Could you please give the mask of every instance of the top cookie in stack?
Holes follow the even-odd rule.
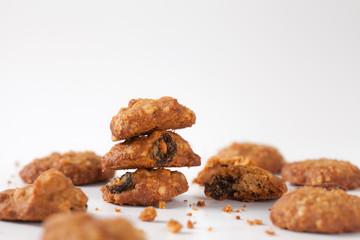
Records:
[[[198,166],[201,164],[199,156],[193,152],[188,142],[179,135],[168,129],[178,129],[190,127],[195,123],[196,117],[193,111],[178,103],[176,99],[169,97],[163,97],[155,100],[151,99],[134,99],[130,101],[127,108],[121,108],[117,115],[113,117],[110,125],[113,141],[126,140],[117,144],[103,157],[102,162],[103,170],[138,169],[135,173],[125,173],[121,178],[117,178],[112,182],[102,188],[104,200],[118,204],[143,205],[153,205],[161,201],[165,201],[188,190],[188,185],[185,176],[179,172],[162,169],[148,169],[152,168],[177,167],[187,167]]]

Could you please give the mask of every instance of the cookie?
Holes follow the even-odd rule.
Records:
[[[114,176],[114,170],[107,170],[103,172],[101,168],[101,157],[97,155],[93,152],[76,152],[70,151],[64,154],[54,153],[44,158],[36,159],[32,162],[28,164],[23,168],[19,174],[23,181],[27,183],[33,183],[38,176],[43,172],[50,169],[55,169],[61,172],[66,176],[70,178],[75,185],[79,185],[103,181],[110,178]]]
[[[287,190],[286,184],[282,179],[263,169],[255,166],[233,166],[229,167],[223,167],[216,173],[212,175],[208,182],[206,182],[204,191],[206,196],[219,200],[229,199],[243,201],[247,201],[262,200],[278,198],[284,194]]]
[[[198,166],[201,164],[199,156],[193,152],[189,144],[182,137],[175,133],[170,131],[156,131],[148,136],[144,136],[133,138],[117,144],[103,157],[102,162],[103,169],[107,170],[110,169],[126,169],[143,168],[166,167],[183,167]]]
[[[271,209],[270,218],[273,224],[278,227],[299,232],[326,233],[331,233],[354,232],[360,231],[360,197],[347,194],[344,190],[328,190],[317,187],[311,187],[305,186],[289,192],[276,201]]]
[[[78,240],[82,239],[91,240],[145,240],[143,231],[137,229],[128,221],[122,218],[108,219],[98,219],[84,213],[74,213],[70,214],[57,214],[47,219],[43,224],[44,230],[41,240]]]
[[[326,183],[330,183],[342,186],[348,189],[355,189],[360,187],[360,169],[353,165],[349,162],[336,160],[332,160],[324,158],[317,160],[309,160],[297,162],[286,164],[283,168],[281,172],[282,177],[287,181],[297,185],[318,185]]]
[[[248,143],[240,143],[234,142],[229,146],[219,151],[218,155],[223,157],[242,156],[248,157],[255,162],[257,166],[273,173],[278,173],[286,162],[284,160],[282,156],[276,148],[268,146],[256,144]]]
[[[165,169],[148,170],[144,169],[139,169],[132,173],[128,172],[121,177],[116,178],[111,182],[102,187],[101,190],[103,193],[103,198],[105,201],[121,205],[125,204],[128,205],[154,205],[159,203],[159,201],[167,201],[174,197],[187,191],[188,189],[188,184],[185,177],[182,173]]]
[[[117,115],[113,116],[110,126],[113,141],[117,141],[134,137],[146,134],[155,130],[179,129],[183,128],[190,127],[196,122],[196,117],[193,111],[182,105],[180,105],[176,99],[169,97],[163,97],[155,100],[151,99],[131,99],[127,108],[121,108]]]
[[[54,213],[66,213],[74,211],[86,212],[88,197],[78,188],[74,187],[70,179],[57,170],[51,169],[40,174],[40,176],[36,179],[32,185],[29,185],[22,188],[6,190],[0,193],[0,219],[5,220],[39,221],[43,220]]]
[[[202,186],[208,181],[213,174],[217,172],[220,168],[224,167],[233,166],[255,166],[256,164],[249,158],[242,156],[229,157],[225,157],[213,156],[207,162],[203,170],[199,172],[198,176],[193,181],[193,183],[196,183]]]

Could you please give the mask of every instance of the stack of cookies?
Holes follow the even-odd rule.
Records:
[[[169,129],[178,129],[190,127],[195,123],[196,117],[193,111],[184,106],[180,105],[176,99],[169,97],[163,97],[157,100],[149,99],[134,99],[130,101],[127,108],[121,108],[118,114],[113,117],[110,125],[113,141],[123,141],[115,145],[102,159],[102,165],[103,171],[111,170],[130,169],[138,169],[134,172],[128,172],[102,187],[103,197],[105,201],[121,205],[125,204],[130,205],[153,205],[157,204],[161,201],[166,201],[188,190],[188,184],[184,175],[177,171],[171,171],[163,168],[166,167],[187,167],[198,166],[201,164],[199,156],[193,152],[188,142],[179,135]]]

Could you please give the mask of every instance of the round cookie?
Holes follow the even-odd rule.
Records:
[[[342,190],[327,190],[322,188],[305,186],[292,191],[284,195],[278,200],[275,203],[271,209],[270,218],[273,224],[278,227],[299,232],[329,233],[355,232],[360,231],[360,197],[348,194]]]
[[[26,165],[20,172],[20,176],[24,182],[29,183],[33,183],[35,180],[41,173],[50,169],[55,169],[61,172],[66,176],[70,178],[75,185],[79,185],[103,181],[110,178],[114,177],[114,170],[108,170],[102,171],[101,164],[101,156],[96,155],[94,152],[87,151],[85,152],[76,152],[70,151],[63,154],[58,153],[54,153],[44,158],[36,159],[32,162]]]
[[[348,189],[354,189],[360,187],[360,169],[353,165],[349,162],[336,160],[332,160],[324,158],[317,160],[309,160],[291,163],[285,165],[282,169],[281,174],[283,178],[287,181],[297,185],[320,185],[326,183],[330,183],[342,186]]]
[[[101,190],[103,194],[103,198],[105,201],[121,205],[125,204],[128,205],[153,205],[157,204],[161,201],[167,201],[174,197],[187,191],[188,189],[188,184],[184,175],[177,171],[172,171],[165,169],[155,169],[149,170],[143,169],[139,169],[132,173],[128,172],[121,177],[117,177],[111,182],[102,187]]]
[[[273,173],[277,173],[281,171],[282,166],[286,163],[282,156],[276,148],[269,146],[250,143],[240,143],[234,142],[229,146],[219,151],[218,154],[219,156],[226,157],[240,156],[249,157],[253,161],[254,161],[257,166]]]

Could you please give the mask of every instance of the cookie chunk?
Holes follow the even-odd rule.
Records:
[[[223,157],[242,156],[248,157],[255,162],[257,166],[273,173],[278,173],[286,162],[284,160],[282,156],[276,148],[268,146],[256,144],[248,143],[238,143],[234,142],[229,146],[219,151],[218,155]]]
[[[151,99],[134,99],[130,101],[127,108],[121,108],[117,115],[113,116],[110,126],[112,134],[112,140],[115,141],[126,139],[145,134],[155,130],[179,129],[189,127],[196,123],[196,117],[193,111],[182,105],[180,105],[176,99],[169,97],[163,97],[155,100]]]
[[[103,198],[105,201],[121,205],[123,204],[132,205],[154,205],[159,203],[159,201],[167,201],[174,197],[187,191],[188,189],[188,184],[186,178],[182,173],[175,171],[170,171],[166,169],[159,169],[153,170],[139,169],[132,173],[128,172],[119,178],[116,178],[111,182],[102,187],[101,190],[103,193]]]
[[[103,172],[101,168],[101,157],[96,155],[94,152],[75,152],[71,151],[64,154],[54,153],[44,158],[36,159],[32,162],[25,166],[20,172],[20,176],[24,182],[29,183],[33,183],[38,176],[43,172],[50,169],[55,169],[61,172],[66,176],[70,178],[75,185],[79,185],[103,181],[110,178],[114,176],[114,170],[107,170]]]
[[[231,167],[222,167],[217,173],[213,174],[209,180],[205,185],[205,196],[219,200],[230,199],[244,201],[249,201],[271,199],[277,198],[283,195],[287,190],[286,184],[282,179],[263,169],[255,166],[233,166]]]
[[[128,221],[122,218],[108,219],[104,220],[95,218],[85,213],[73,213],[71,214],[57,214],[51,217],[44,222],[44,232],[42,236],[42,240],[79,240],[81,239],[92,240],[145,240],[143,231],[137,229]]]
[[[143,168],[166,167],[183,167],[198,166],[201,164],[199,156],[193,152],[189,144],[182,137],[175,133],[170,131],[156,131],[148,136],[144,136],[133,138],[117,144],[103,157],[102,162],[103,169],[126,169]]]
[[[283,196],[277,201],[275,203],[271,209],[270,218],[273,224],[281,228],[287,229],[300,232],[327,233],[332,233],[353,232],[360,231],[360,197],[347,194],[344,190],[328,190],[317,187],[309,187],[307,186],[291,191]]]
[[[235,166],[255,166],[256,164],[249,158],[242,156],[229,157],[225,157],[213,156],[207,162],[203,170],[199,172],[198,176],[193,181],[193,183],[196,183],[202,186],[208,181],[213,174],[217,172],[220,168],[224,167]]]
[[[309,160],[291,163],[285,165],[280,173],[285,180],[297,185],[320,185],[325,183],[329,183],[339,185],[344,187],[348,189],[354,189],[360,187],[360,169],[353,165],[349,162],[336,160],[332,160],[324,158],[317,160]]]
[[[5,220],[39,221],[43,220],[54,213],[63,213],[75,211],[86,212],[88,197],[80,190],[82,189],[74,187],[70,179],[66,177],[59,171],[52,169],[40,174],[33,184],[22,188],[6,190],[0,193],[0,219]]]

